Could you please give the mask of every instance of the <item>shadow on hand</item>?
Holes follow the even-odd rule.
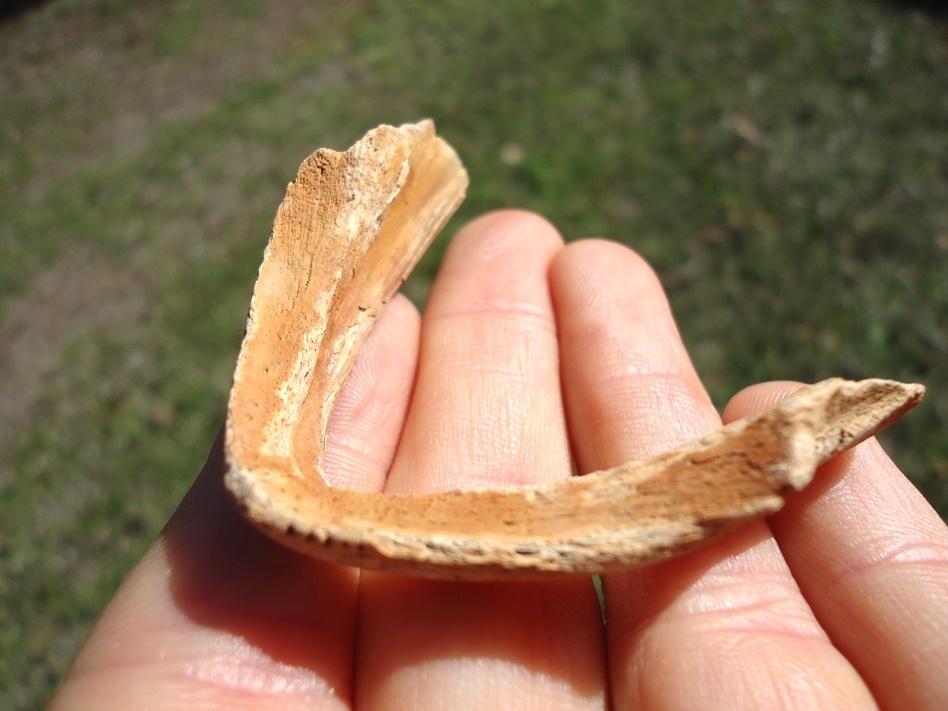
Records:
[[[244,520],[224,486],[223,434],[219,433],[200,476],[162,533],[171,572],[170,590],[176,606],[197,625],[238,637],[270,658],[277,670],[286,666],[311,670],[342,698],[351,698],[351,664],[357,596],[357,571],[316,561],[285,548],[267,538]]]

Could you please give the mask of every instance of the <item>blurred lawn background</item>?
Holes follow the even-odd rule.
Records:
[[[302,158],[321,145],[343,150],[372,126],[433,117],[472,174],[469,199],[405,288],[421,304],[445,244],[460,223],[488,209],[515,205],[541,211],[570,239],[597,234],[632,244],[659,270],[700,374],[719,405],[746,384],[767,379],[882,376],[925,382],[930,392],[922,408],[883,437],[891,453],[944,516],[948,509],[948,36],[944,20],[895,4],[866,0],[629,0],[472,2],[468,0],[331,2],[54,0],[0,26],[0,708],[41,709],[111,593],[166,521],[200,467],[219,426],[253,282],[275,209]]]

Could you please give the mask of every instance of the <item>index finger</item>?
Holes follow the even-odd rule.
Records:
[[[125,580],[87,640],[50,708],[60,710],[86,708],[148,708],[257,709],[350,708],[358,571],[318,561],[278,545],[256,530],[241,516],[222,482],[225,466],[220,436],[200,476],[154,545]],[[364,489],[380,488],[399,433],[415,365],[418,314],[406,299],[393,299],[381,315],[340,398],[328,435],[334,484]]]

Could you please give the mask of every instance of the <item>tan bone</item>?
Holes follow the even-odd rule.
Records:
[[[462,200],[467,186],[467,175],[452,147],[436,136],[431,121],[399,127],[379,126],[343,154],[321,148],[304,161],[278,210],[254,290],[246,335],[237,361],[226,426],[226,484],[248,519],[277,541],[320,558],[343,564],[426,576],[462,579],[521,578],[570,573],[595,574],[677,555],[746,521],[781,509],[786,492],[803,488],[811,479],[817,466],[895,421],[920,401],[924,387],[876,379],[854,382],[832,379],[803,389],[772,408],[654,458],[544,485],[404,495],[359,492],[329,487],[320,475],[327,424],[336,398],[381,307],[397,289]]]

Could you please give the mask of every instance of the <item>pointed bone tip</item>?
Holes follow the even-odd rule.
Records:
[[[858,402],[887,403],[894,408],[901,402],[910,409],[921,401],[926,391],[926,386],[916,383],[907,383],[889,379],[877,378],[870,378],[859,380],[849,380],[833,377],[801,389],[789,397],[813,398],[830,400],[837,397]]]
[[[915,406],[923,399],[926,389],[924,385],[917,383],[906,383],[888,379],[874,378],[851,382],[854,397],[865,397],[894,403],[901,402],[910,409]]]
[[[833,378],[801,390],[790,406],[810,411],[811,425],[816,436],[816,444],[819,461],[824,462],[845,450],[874,435],[900,419],[920,402],[925,392],[923,385],[876,378],[854,381]]]

